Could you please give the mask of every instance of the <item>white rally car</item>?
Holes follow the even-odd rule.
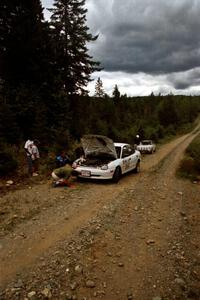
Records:
[[[142,140],[138,146],[137,145],[137,150],[138,150],[142,153],[152,153],[156,151],[156,147],[155,143],[151,140]]]
[[[110,179],[114,181],[114,182],[118,182],[121,176],[121,175],[133,170],[136,172],[139,172],[140,166],[141,155],[139,151],[135,150],[133,146],[125,143],[113,143],[113,141],[107,137],[99,135],[85,135],[81,140],[84,152],[84,157],[76,160],[72,165],[74,169],[77,176],[81,178],[100,179]]]

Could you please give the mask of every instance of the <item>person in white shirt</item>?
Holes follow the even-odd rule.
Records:
[[[27,140],[24,146],[25,152],[26,150],[26,155],[28,168],[28,172],[30,176],[32,176],[33,170],[32,157],[31,159],[32,151],[33,141],[29,139],[30,140]]]
[[[31,150],[31,158],[32,162],[33,170],[32,176],[36,176],[38,175],[37,171],[38,173],[38,161],[40,157],[39,151],[38,148],[39,142],[38,140],[34,140]]]

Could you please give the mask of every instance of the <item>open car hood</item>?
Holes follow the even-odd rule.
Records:
[[[81,140],[82,145],[83,147],[84,153],[86,157],[91,157],[108,158],[117,159],[117,155],[113,141],[109,138],[105,136],[99,135],[84,135]]]

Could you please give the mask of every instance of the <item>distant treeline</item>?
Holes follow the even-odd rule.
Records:
[[[54,101],[46,103],[32,103],[23,97],[18,99],[14,106],[1,99],[0,112],[0,138],[1,144],[19,144],[29,137],[38,139],[46,145],[58,144],[64,147],[69,147],[75,140],[79,140],[82,135],[91,133],[104,135],[108,136],[116,141],[126,141],[133,144],[135,135],[139,133],[142,138],[150,138],[158,141],[166,136],[175,134],[179,129],[186,130],[190,128],[200,111],[200,97],[194,96],[156,96],[152,95],[147,97],[132,97],[120,96],[120,98],[108,97],[101,98],[85,96],[74,96],[70,99],[64,95],[54,95]]]

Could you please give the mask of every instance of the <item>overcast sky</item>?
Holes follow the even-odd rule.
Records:
[[[129,96],[139,96],[162,93],[162,95],[170,93],[177,94],[187,94],[191,95],[200,94],[200,0],[123,0],[86,0],[86,6],[88,10],[87,17],[88,26],[92,34],[99,34],[99,39],[89,45],[90,52],[94,60],[100,61],[103,71],[92,74],[93,82],[88,87],[93,96],[95,83],[99,76],[103,82],[103,87],[110,96],[116,83],[122,95],[125,93]],[[52,4],[53,0],[42,0],[43,6],[49,8]]]

